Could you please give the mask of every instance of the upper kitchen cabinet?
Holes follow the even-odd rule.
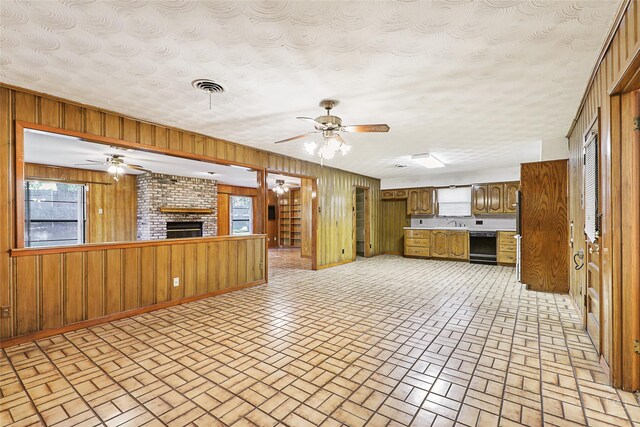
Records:
[[[516,211],[515,205],[516,201],[516,193],[519,187],[519,182],[503,182],[501,183],[474,184],[472,195],[472,212],[474,215],[491,214],[514,214]]]
[[[408,195],[408,190],[406,189],[391,189],[389,190],[382,190],[382,199],[385,200],[394,200],[407,199]]]
[[[434,211],[433,208],[433,188],[431,187],[424,188],[410,189],[408,191],[407,214],[410,215],[432,215]]]
[[[516,194],[520,186],[520,182],[509,182],[504,184],[503,202],[504,212],[516,214],[516,208],[517,198]]]
[[[476,184],[472,186],[472,212],[474,215],[477,214],[488,213],[488,202],[487,185],[480,185]]]

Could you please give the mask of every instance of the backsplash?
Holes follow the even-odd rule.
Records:
[[[498,229],[515,230],[516,226],[516,218],[514,214],[509,216],[497,217],[430,217],[412,216],[411,221],[411,227],[439,227],[454,226],[454,221],[459,224],[463,224],[469,228],[480,229]],[[482,225],[476,224],[476,221],[483,221]]]

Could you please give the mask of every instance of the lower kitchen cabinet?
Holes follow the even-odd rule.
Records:
[[[502,264],[512,265],[516,264],[516,245],[517,243],[514,237],[516,233],[515,232],[501,231],[497,231],[497,263]]]
[[[429,257],[434,258],[469,260],[469,240],[467,231],[437,230],[405,230],[405,256]]]
[[[460,259],[464,260],[469,259],[469,241],[468,232],[464,231],[448,231],[449,254],[449,258],[454,259]]]

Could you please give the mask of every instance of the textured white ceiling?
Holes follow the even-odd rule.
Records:
[[[322,98],[335,98],[341,102],[333,112],[349,124],[387,122],[392,130],[387,134],[346,134],[354,149],[345,157],[338,156],[326,164],[376,177],[396,177],[430,173],[417,165],[398,170],[393,164],[408,163],[410,154],[430,152],[445,162],[450,172],[509,166],[539,158],[539,140],[563,137],[577,108],[599,48],[620,2],[616,1],[511,0],[383,2],[346,2],[300,1],[285,2],[120,0],[95,2],[64,0],[33,2],[0,1],[0,77],[2,81],[146,119],[309,160],[317,161],[305,153],[302,140],[274,146],[271,142],[310,130],[309,125],[294,119],[299,115],[315,117],[323,112],[317,105]],[[215,95],[211,112],[207,95],[190,87],[192,79],[213,78],[226,88],[225,94]]]

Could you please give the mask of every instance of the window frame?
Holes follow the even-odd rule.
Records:
[[[453,188],[448,186],[444,187],[435,187],[436,211],[436,217],[447,218],[455,218],[453,217],[462,218],[469,218],[473,217],[472,207],[473,193],[472,185],[457,185]],[[439,190],[451,190],[462,189],[464,188],[468,188],[469,192],[468,215],[459,214],[461,215],[445,215],[441,214],[440,209],[440,204],[442,203],[438,194]],[[462,204],[467,202],[443,202],[446,203],[451,203]]]
[[[34,179],[26,179],[23,181],[24,189],[24,196],[22,201],[24,208],[24,215],[23,219],[24,227],[24,248],[43,248],[61,246],[69,246],[86,244],[87,226],[87,192],[88,188],[87,184],[82,183],[68,182],[60,180]],[[31,219],[30,193],[32,190],[29,184],[33,182],[45,182],[58,184],[71,185],[80,187],[78,192],[79,198],[77,202],[77,217],[75,220],[67,219]],[[77,237],[74,243],[31,246],[32,241],[30,237],[31,223],[76,223]],[[53,203],[67,203],[59,201],[50,201]],[[47,241],[37,241],[41,243]],[[54,241],[60,242],[60,239]]]
[[[249,235],[253,234],[253,226],[254,228],[253,219],[254,201],[252,196],[234,195],[229,195],[229,235],[236,236]],[[241,198],[248,199],[250,203],[249,212],[250,210],[249,220],[237,220],[233,218],[234,211],[233,202],[233,198]],[[246,233],[234,233],[234,222],[248,222],[249,227],[249,231]]]

